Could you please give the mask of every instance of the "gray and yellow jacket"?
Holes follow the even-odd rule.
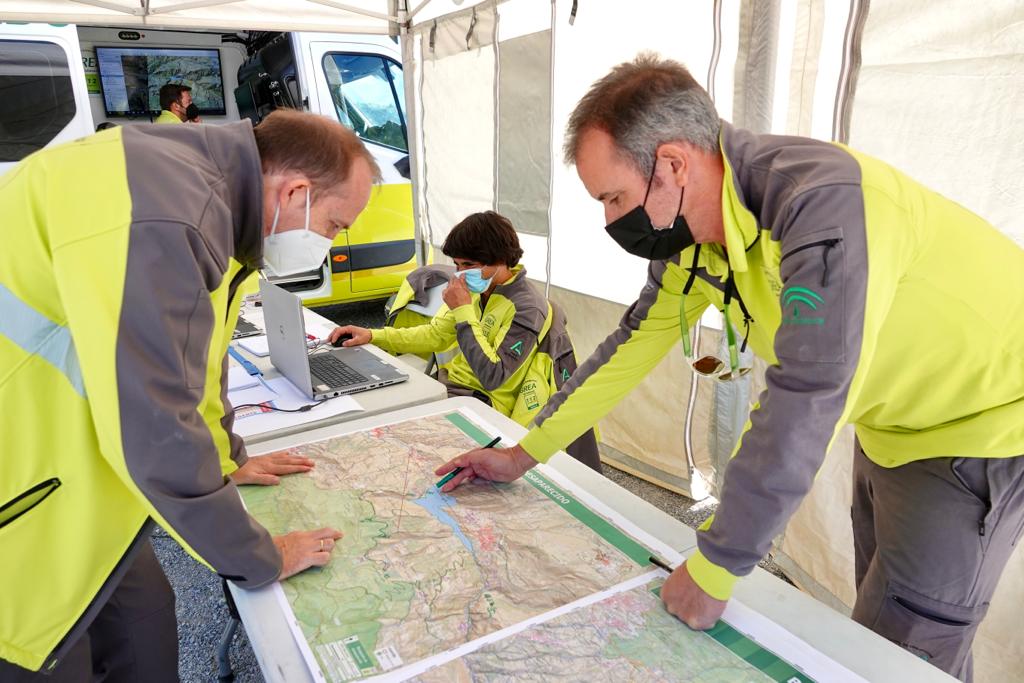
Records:
[[[281,559],[268,533],[249,517],[226,474],[246,460],[242,442],[232,434],[232,414],[226,400],[225,358],[244,285],[262,256],[262,172],[251,127],[248,121],[233,125],[120,127],[31,155],[0,179],[0,404],[0,603],[0,657],[31,670],[51,669],[89,624],[131,562],[135,546],[145,542],[155,519],[190,553],[243,587],[257,587],[276,580]]]
[[[473,294],[471,303],[451,309],[443,305],[427,324],[403,328],[388,327],[372,330],[372,342],[387,351],[398,353],[420,353],[445,351],[457,343],[459,353],[443,367],[447,382],[488,396],[493,407],[506,415],[520,414],[520,422],[530,422],[548,396],[521,398],[521,391],[538,348],[538,340],[546,335],[552,319],[547,301],[527,280],[525,269],[520,265],[513,268],[513,277],[493,290],[482,308],[479,294]],[[517,403],[523,403],[522,410],[516,411]]]
[[[1024,454],[1024,275],[1024,251],[982,219],[882,162],[839,145],[796,137],[760,136],[723,124],[720,141],[725,168],[722,200],[726,245],[706,244],[699,250],[695,286],[685,301],[686,324],[694,325],[707,305],[723,308],[725,283],[731,271],[742,308],[734,301],[730,311],[734,327],[747,334],[753,351],[770,363],[765,389],[728,467],[716,518],[698,534],[698,550],[687,562],[689,573],[708,594],[724,600],[737,578],[750,572],[804,498],[840,427],[851,422],[868,457],[885,468],[921,459],[950,456],[1009,457]],[[646,285],[615,330],[544,409],[520,445],[542,462],[614,407],[679,341],[680,295],[692,266],[695,246],[672,258],[651,263]]]

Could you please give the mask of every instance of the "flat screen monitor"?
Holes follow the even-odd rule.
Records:
[[[201,114],[222,115],[226,113],[220,56],[219,49],[132,47],[104,47],[95,47],[106,113],[108,117],[157,115],[160,111],[159,95],[160,87],[171,82],[190,86],[193,100]]]

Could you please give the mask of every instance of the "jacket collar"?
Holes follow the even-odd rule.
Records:
[[[508,287],[521,280],[525,280],[526,274],[525,268],[521,263],[511,269],[512,277],[502,284],[496,286],[495,291],[496,291],[502,288]]]
[[[720,245],[706,245],[701,251],[700,263],[710,273],[724,278],[726,274],[725,251],[728,253],[728,267],[737,272],[744,272],[748,270],[747,251],[758,238],[759,230],[755,216],[747,207],[737,169],[743,161],[742,154],[743,146],[738,138],[738,131],[729,123],[722,121],[720,133],[720,146],[724,169],[721,198],[723,222],[726,242],[726,251]]]

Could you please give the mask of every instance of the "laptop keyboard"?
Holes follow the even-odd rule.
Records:
[[[312,355],[309,360],[310,370],[316,378],[334,388],[345,387],[367,382],[367,378],[359,373],[330,353]]]

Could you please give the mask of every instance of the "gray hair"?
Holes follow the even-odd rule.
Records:
[[[633,61],[620,64],[595,83],[577,105],[568,122],[563,150],[565,163],[571,165],[575,164],[582,134],[592,127],[607,132],[621,152],[643,173],[650,173],[654,165],[657,147],[667,142],[685,141],[709,152],[717,152],[720,119],[708,94],[683,65],[675,61],[661,58],[653,52],[642,52]]]

